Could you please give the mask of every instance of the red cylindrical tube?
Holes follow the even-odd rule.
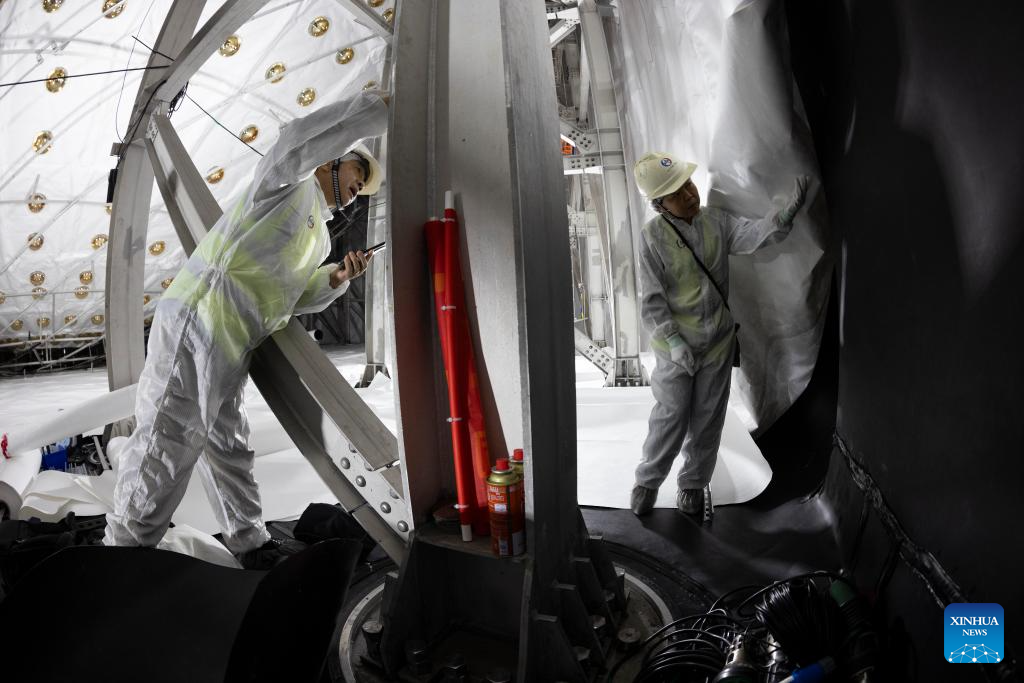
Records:
[[[457,215],[452,206],[446,206],[444,219],[445,265],[447,276],[447,300],[451,306],[449,331],[456,365],[461,371],[458,376],[459,385],[463,392],[463,416],[469,419],[466,425],[469,441],[469,455],[472,465],[476,507],[474,518],[474,532],[481,535],[488,533],[486,480],[490,471],[490,461],[475,358],[465,306],[464,287],[459,256],[459,225]]]
[[[433,219],[425,225],[428,254],[432,271],[435,309],[448,387],[449,409],[449,421],[452,441],[457,501],[463,540],[472,540],[472,529],[486,523],[486,520],[476,520],[476,497],[467,420],[465,420],[465,384],[459,380],[462,373],[454,347],[451,320],[454,309],[450,309],[451,279],[448,254],[445,245],[445,230],[442,221]]]

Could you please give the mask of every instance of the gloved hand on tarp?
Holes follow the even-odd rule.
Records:
[[[810,182],[810,177],[806,175],[796,176],[794,181],[794,185],[786,206],[774,216],[774,222],[779,227],[791,225],[796,215],[805,202],[807,192]]]

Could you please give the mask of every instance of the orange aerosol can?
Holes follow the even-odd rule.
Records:
[[[525,512],[525,486],[524,463],[524,452],[522,448],[518,448],[513,450],[510,462],[510,466],[513,472],[517,474],[520,480],[520,502],[521,509]]]
[[[510,462],[511,469],[518,474],[521,479],[524,479],[524,452],[522,448],[518,448],[513,450]]]
[[[502,557],[518,555],[525,551],[525,512],[523,507],[522,478],[511,469],[507,458],[499,458],[487,479],[488,507],[493,554]]]

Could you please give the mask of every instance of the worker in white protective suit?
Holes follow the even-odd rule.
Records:
[[[331,248],[325,221],[360,194],[374,194],[382,184],[382,169],[359,141],[383,133],[387,118],[387,95],[369,90],[283,125],[278,139],[257,165],[253,180],[199,244],[160,301],[150,331],[147,360],[138,385],[135,428],[118,461],[113,513],[108,514],[104,544],[126,546],[157,546],[186,490],[193,465],[197,467],[226,544],[246,567],[267,568],[294,550],[272,541],[263,523],[259,491],[253,475],[254,455],[248,444],[249,429],[242,402],[251,353],[272,333],[285,327],[293,315],[321,311],[346,291],[349,281],[365,272],[368,259],[362,252],[348,252],[342,264],[323,264]]]
[[[718,208],[700,207],[700,194],[690,178],[697,166],[667,153],[648,153],[635,163],[634,174],[639,189],[659,215],[644,225],[639,253],[639,277],[642,321],[650,336],[657,363],[650,381],[656,402],[649,419],[649,429],[631,496],[631,509],[639,516],[651,512],[659,489],[680,451],[683,459],[678,476],[677,508],[684,514],[698,514],[702,509],[704,487],[710,482],[715,465],[728,403],[732,368],[738,351],[735,323],[728,307],[728,254],[747,254],[786,237],[805,198],[809,178],[798,177],[785,207],[760,220],[741,218]]]

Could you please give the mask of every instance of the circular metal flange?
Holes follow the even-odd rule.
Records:
[[[383,680],[379,675],[356,665],[366,648],[361,635],[361,625],[369,619],[381,620],[380,610],[385,586],[385,575],[381,575],[379,584],[373,587],[352,608],[345,618],[337,645],[341,671],[345,681],[349,683]],[[643,637],[673,620],[673,615],[666,600],[652,587],[628,569],[615,563],[616,570],[623,572],[627,597],[627,614],[620,625],[640,630],[640,636]],[[610,652],[614,650],[615,640],[613,636]]]

